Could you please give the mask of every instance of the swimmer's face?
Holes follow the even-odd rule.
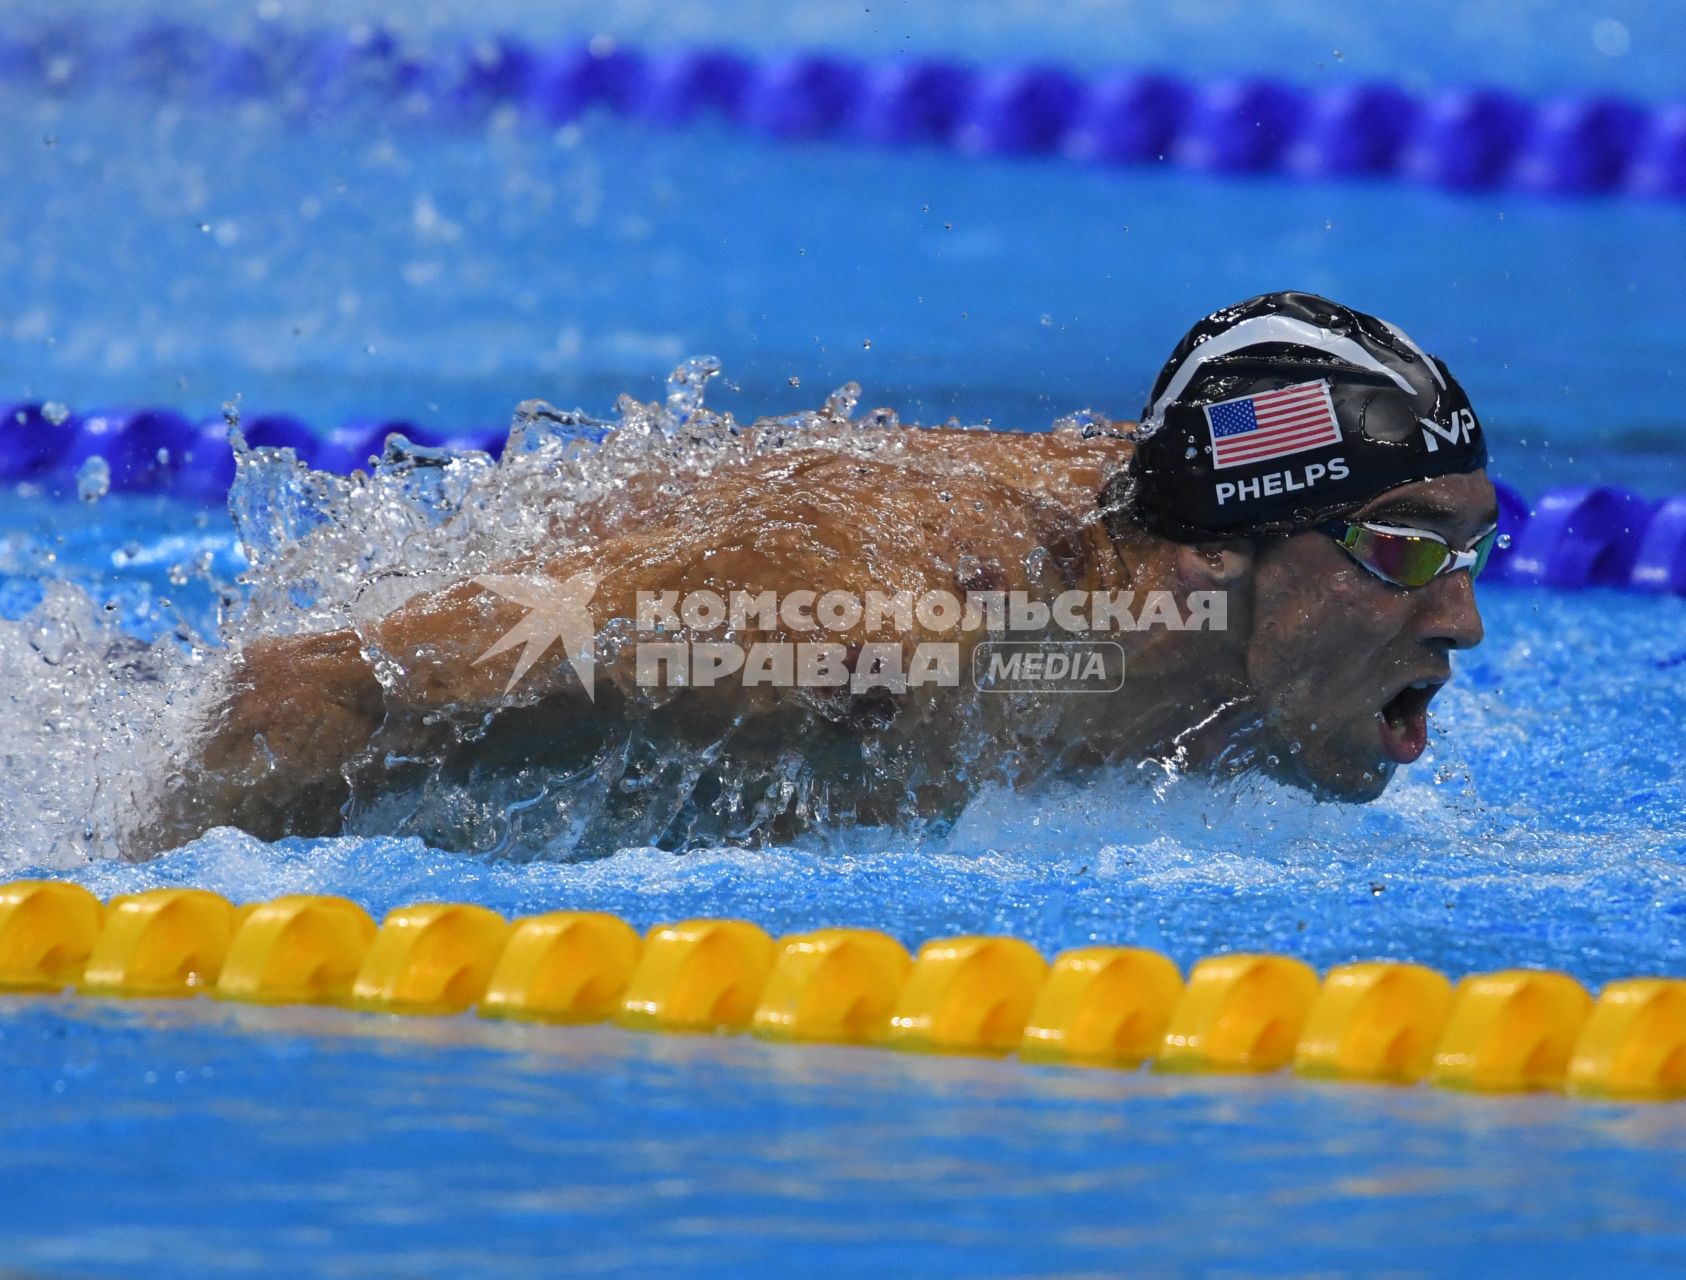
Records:
[[[1398,765],[1415,760],[1426,747],[1428,702],[1451,676],[1450,651],[1480,644],[1484,632],[1469,571],[1442,575],[1414,590],[1390,585],[1363,568],[1323,532],[1307,532],[1261,545],[1254,563],[1253,618],[1246,654],[1248,680],[1262,707],[1269,752],[1279,760],[1272,773],[1333,798],[1362,801],[1380,796]],[[1466,547],[1497,520],[1495,491],[1483,472],[1412,483],[1382,494],[1353,517],[1435,532],[1458,550]]]

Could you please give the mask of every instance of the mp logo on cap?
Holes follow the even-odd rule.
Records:
[[[1419,418],[1423,429],[1422,433],[1428,452],[1438,452],[1440,439],[1454,445],[1469,445],[1476,424],[1473,411],[1466,408],[1453,411],[1450,415],[1451,421],[1446,427],[1428,418]]]

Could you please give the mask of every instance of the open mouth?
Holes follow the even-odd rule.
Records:
[[[1391,759],[1400,764],[1411,764],[1423,754],[1427,743],[1427,713],[1429,704],[1445,682],[1434,680],[1417,680],[1408,685],[1383,704],[1378,714],[1383,748]]]

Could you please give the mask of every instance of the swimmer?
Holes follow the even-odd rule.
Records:
[[[1482,428],[1450,371],[1390,324],[1313,295],[1288,291],[1255,298],[1204,317],[1179,343],[1157,378],[1138,426],[1039,434],[891,428],[859,448],[788,441],[675,486],[636,485],[579,517],[589,534],[560,554],[530,558],[420,596],[365,627],[254,642],[238,658],[227,690],[130,851],[139,856],[230,824],[267,839],[348,831],[418,833],[449,848],[505,847],[490,780],[524,778],[559,832],[614,845],[789,838],[814,824],[950,820],[986,782],[1018,786],[1131,760],[1208,773],[1253,768],[1332,800],[1368,802],[1426,748],[1429,704],[1452,675],[1451,653],[1482,641],[1474,584],[1499,534]],[[1053,601],[1064,593],[1165,606],[1088,637],[1122,667],[1102,690],[986,692],[973,676],[981,647],[1023,637],[984,625],[958,630],[929,613],[837,609],[823,629],[813,619],[818,596],[861,602],[870,594]],[[656,682],[642,647],[684,640],[756,650],[761,680],[740,660],[710,659],[727,678]],[[862,666],[887,646],[953,645],[931,680],[875,679]],[[727,620],[705,610],[681,617],[672,602],[767,594],[799,607]],[[824,679],[804,684],[769,654],[825,641]]]

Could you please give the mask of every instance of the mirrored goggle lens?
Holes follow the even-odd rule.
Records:
[[[1352,526],[1345,540],[1346,548],[1363,563],[1393,581],[1409,587],[1420,587],[1431,581],[1453,554],[1449,547],[1432,539],[1377,532],[1360,526]]]

